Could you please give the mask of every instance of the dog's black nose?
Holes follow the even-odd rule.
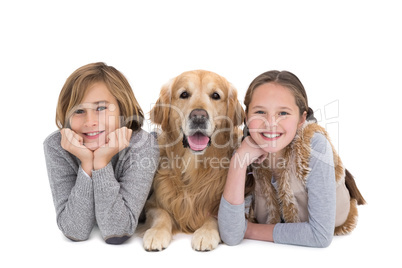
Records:
[[[190,121],[190,128],[193,129],[206,129],[207,127],[207,122],[209,118],[208,113],[203,109],[195,109],[190,113],[189,117]]]
[[[203,109],[194,109],[190,114],[190,119],[208,119],[209,117],[207,112]]]

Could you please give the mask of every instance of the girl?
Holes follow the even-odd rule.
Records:
[[[232,157],[227,179],[220,206],[218,217],[220,234],[223,241],[230,245],[238,244],[244,238],[315,247],[327,247],[331,242],[334,234],[343,234],[352,231],[356,225],[357,217],[356,203],[365,204],[364,200],[354,183],[354,179],[343,166],[328,138],[326,131],[315,123],[312,110],[308,106],[307,97],[303,86],[297,77],[289,72],[269,71],[258,76],[250,85],[245,97],[246,115],[246,131],[247,135],[238,149]],[[249,220],[244,219],[245,212]]]
[[[108,244],[120,244],[127,240],[135,231],[140,214],[147,198],[158,163],[159,151],[153,136],[141,129],[143,113],[126,78],[116,69],[103,63],[94,63],[83,66],[72,73],[61,90],[56,111],[56,124],[60,130],[48,136],[44,143],[44,148],[48,174],[57,216],[58,226],[65,236],[74,241],[87,240],[96,222],[103,238]]]

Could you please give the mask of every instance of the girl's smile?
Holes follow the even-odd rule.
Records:
[[[272,141],[277,139],[281,137],[282,135],[282,133],[274,133],[264,132],[260,134],[264,137],[262,138],[268,141]]]

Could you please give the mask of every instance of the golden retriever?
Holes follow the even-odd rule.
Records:
[[[143,237],[143,245],[146,251],[160,251],[165,249],[170,243],[175,232],[194,233],[191,241],[192,248],[198,251],[206,251],[213,250],[220,243],[220,239],[216,217],[232,154],[240,143],[242,135],[239,127],[244,121],[244,111],[237,98],[237,91],[226,79],[212,72],[201,70],[184,72],[162,87],[159,98],[150,113],[151,121],[162,128],[158,136],[161,158],[153,183],[153,192],[145,207],[146,213],[146,219],[145,228],[148,228]]]

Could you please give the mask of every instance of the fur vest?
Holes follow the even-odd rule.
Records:
[[[262,168],[265,162],[260,165],[253,165],[253,173],[255,180],[255,188],[253,201],[250,212],[249,218],[253,219],[260,223],[265,223],[274,224],[283,221],[286,223],[303,222],[308,222],[308,199],[306,185],[307,178],[310,171],[309,166],[309,162],[311,151],[311,139],[315,133],[320,133],[324,135],[331,144],[333,155],[335,171],[336,187],[336,218],[334,234],[337,235],[349,233],[355,228],[357,221],[357,204],[356,199],[350,197],[349,191],[345,184],[345,169],[329,138],[327,133],[324,128],[315,123],[310,121],[305,123],[298,131],[293,141],[285,148],[284,155],[280,168],[276,171],[275,176],[277,184],[276,188],[272,185],[271,180],[273,175],[271,169],[267,168]]]

